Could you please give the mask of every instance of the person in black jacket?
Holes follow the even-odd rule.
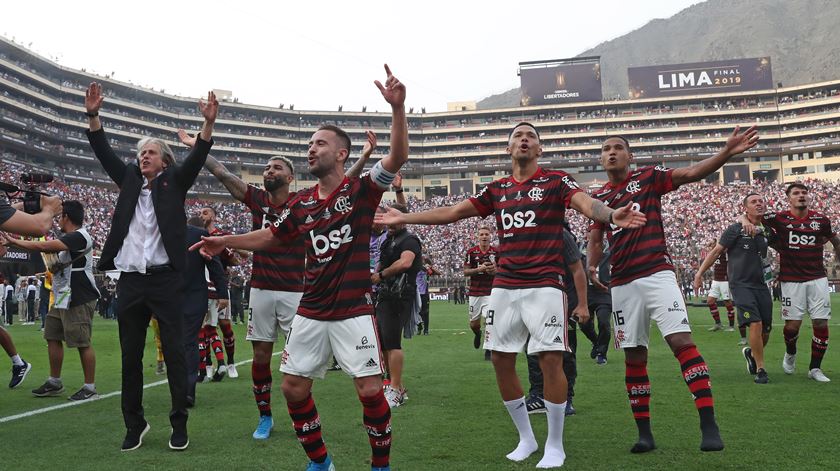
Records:
[[[227,277],[223,266],[218,256],[206,259],[196,252],[187,252],[186,267],[183,273],[184,279],[184,297],[183,302],[184,324],[184,341],[187,375],[187,399],[188,407],[192,407],[195,403],[199,361],[199,355],[197,342],[199,330],[202,326],[207,309],[208,287],[205,277],[205,266],[209,273],[210,281],[217,287],[218,303],[218,308],[224,309],[229,301],[227,286]],[[200,241],[202,236],[209,236],[200,217],[194,216],[188,220],[186,239],[186,248]]]
[[[89,118],[88,138],[96,156],[106,172],[120,189],[109,233],[103,248],[98,266],[100,270],[119,270],[121,274],[117,289],[118,304],[117,311],[122,358],[122,410],[127,432],[122,447],[123,451],[135,450],[142,445],[142,438],[150,428],[144,417],[142,404],[143,368],[142,359],[150,316],[153,312],[159,323],[172,403],[170,418],[172,429],[169,445],[170,449],[183,450],[189,445],[187,433],[187,393],[183,330],[182,276],[186,263],[186,217],[184,209],[185,198],[204,164],[212,144],[211,137],[218,110],[218,102],[212,92],[208,93],[207,101],[199,100],[199,108],[205,120],[197,142],[181,165],[176,164],[173,152],[163,140],[145,137],[138,142],[137,161],[126,164],[111,149],[99,118],[99,110],[104,99],[100,84],[92,83],[87,90],[85,100],[86,114]]]

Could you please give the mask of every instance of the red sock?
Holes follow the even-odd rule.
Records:
[[[820,368],[822,360],[828,348],[829,334],[829,330],[827,326],[823,327],[814,327],[811,348],[811,360],[809,369]]]
[[[785,326],[783,330],[783,335],[786,348],[786,352],[790,355],[796,355],[797,351],[796,343],[798,339],[798,330]]]
[[[272,379],[270,363],[264,364],[253,362],[251,367],[253,386],[253,393],[261,416],[266,415],[271,417],[271,391]]]
[[[637,422],[650,420],[650,411],[649,407],[651,392],[650,383],[645,363],[635,363],[625,362],[626,369],[625,378],[625,382],[632,413]]]
[[[730,302],[726,302],[725,305],[727,311],[727,315],[730,327],[734,327],[735,315],[734,307],[732,303]]]
[[[203,328],[199,330],[198,339],[199,365],[199,375],[204,374],[206,369],[207,363],[207,346],[204,329]]]
[[[707,304],[709,308],[712,316],[716,324],[720,324],[720,319],[719,310],[716,302],[711,302]]]
[[[708,368],[703,358],[699,353],[695,345],[691,344],[678,350],[675,355],[680,364],[684,380],[693,396],[696,408],[703,415],[710,412],[713,415],[714,405]]]
[[[327,451],[322,437],[320,419],[311,394],[305,400],[298,402],[287,402],[288,411],[293,423],[296,434],[308,457],[313,461],[319,463],[324,462],[327,456]]]
[[[379,390],[378,393],[370,397],[359,397],[363,407],[363,421],[368,434],[372,452],[371,467],[384,467],[389,466],[389,462],[391,442],[391,411],[386,399],[382,390]]]
[[[220,323],[221,331],[222,329],[224,347],[227,357],[228,364],[234,364],[235,341],[234,332],[230,323],[224,322],[226,323]]]
[[[215,326],[207,325],[205,327],[206,331],[205,335],[214,355],[218,365],[224,365],[224,352],[221,341],[218,335],[218,332]]]

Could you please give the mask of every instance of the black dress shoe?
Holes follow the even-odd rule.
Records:
[[[150,425],[147,423],[141,428],[139,427],[128,430],[122,445],[121,451],[130,451],[135,450],[141,446],[143,438],[150,429]]]

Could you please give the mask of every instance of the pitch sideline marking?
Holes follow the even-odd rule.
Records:
[[[121,390],[117,390],[112,392],[100,395],[97,399],[82,401],[69,401],[66,403],[55,405],[18,414],[0,418],[0,423],[4,423],[45,413],[70,407],[78,406],[121,395]],[[143,385],[143,390],[162,385],[168,384],[168,380],[162,380]],[[251,363],[254,359],[248,359],[234,364],[234,366],[238,366]],[[283,352],[275,352],[271,356],[276,356]]]

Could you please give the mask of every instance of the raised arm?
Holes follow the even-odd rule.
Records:
[[[693,287],[696,291],[699,289],[702,283],[702,276],[714,263],[721,255],[726,248],[718,242],[713,249],[708,254],[701,264],[693,280]]]
[[[199,100],[198,106],[204,118],[204,122],[196,143],[192,148],[189,154],[181,166],[176,167],[176,179],[183,190],[190,189],[205,163],[210,149],[212,145],[211,141],[213,128],[218,112],[219,104],[214,93],[210,91],[207,96],[207,100]]]
[[[16,209],[9,218],[0,225],[0,230],[6,231],[15,234],[30,236],[42,236],[46,234],[51,230],[54,217],[60,215],[62,211],[62,205],[59,197],[53,197],[41,196],[41,212],[34,214],[29,214]],[[9,203],[2,202],[0,204],[5,205]]]
[[[392,173],[396,173],[408,159],[409,148],[407,122],[404,104],[406,96],[406,88],[391,72],[389,66],[385,64],[385,70],[387,77],[384,87],[378,80],[374,82],[385,99],[392,106],[392,122],[390,134],[390,153],[382,159],[382,165],[385,170]]]
[[[99,116],[99,111],[104,100],[102,93],[101,85],[93,81],[87,89],[85,97],[85,107],[89,122],[88,138],[95,155],[102,165],[104,169],[109,176],[117,185],[121,187],[127,166],[114,152],[107,140]]]
[[[425,211],[412,213],[405,213],[393,208],[387,208],[385,213],[379,213],[375,215],[374,222],[378,224],[388,225],[405,224],[439,225],[451,223],[469,217],[480,216],[479,212],[469,200],[465,200],[455,205],[437,208]]]
[[[759,137],[755,126],[752,126],[742,133],[739,133],[741,127],[737,125],[727,140],[724,146],[715,156],[701,161],[691,166],[674,169],[671,175],[672,181],[675,186],[698,181],[704,178],[720,168],[732,157],[752,148],[757,144]]]
[[[632,210],[629,204],[623,207],[614,210],[598,200],[581,191],[574,194],[571,199],[571,207],[590,219],[599,222],[613,225],[624,228],[636,228],[641,227],[645,224],[646,220],[645,216],[641,212]]]
[[[376,134],[369,130],[365,132],[367,140],[364,145],[362,155],[345,174],[348,177],[359,177],[363,171],[366,164],[377,145]]]
[[[407,206],[407,202],[402,185],[402,177],[401,173],[397,173],[392,183],[392,188],[395,193],[396,197],[396,202],[405,206]]]
[[[245,196],[247,192],[247,184],[242,180],[231,172],[221,163],[213,157],[208,154],[204,163],[204,167],[219,180],[236,200],[244,202]],[[179,140],[188,147],[193,148],[197,138],[190,136],[184,129],[179,129],[178,134]]]

